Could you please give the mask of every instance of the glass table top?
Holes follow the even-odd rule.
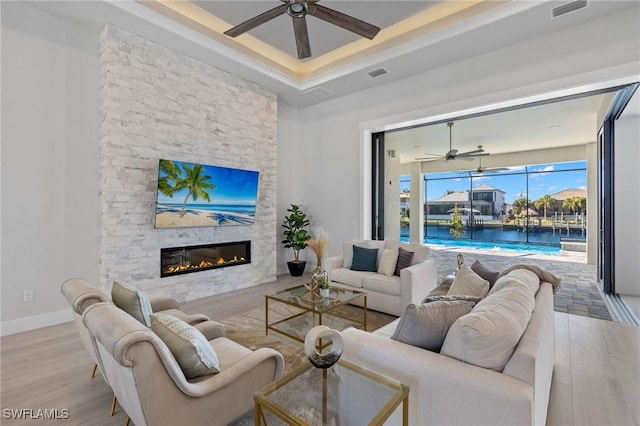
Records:
[[[360,297],[363,297],[367,293],[354,290],[350,290],[334,287],[330,289],[329,297],[319,297],[315,296],[302,285],[277,292],[266,296],[268,298],[275,300],[307,310],[319,313],[323,313],[328,312],[334,309],[338,306],[346,304]]]

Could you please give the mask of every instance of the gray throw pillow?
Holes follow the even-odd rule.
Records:
[[[186,378],[191,378],[220,372],[219,360],[216,353],[202,333],[194,327],[179,319],[170,315],[164,314],[151,314],[152,323],[151,329],[167,346],[180,366]]]
[[[140,290],[130,285],[114,281],[111,294],[113,303],[143,324],[147,327],[151,327],[151,321],[150,316],[152,313],[152,308],[148,297]]]
[[[353,248],[353,260],[350,269],[357,271],[362,271],[377,272],[377,264],[376,266],[377,259],[378,249],[373,249],[365,248],[354,245]]]
[[[449,329],[457,319],[470,312],[475,304],[475,302],[470,300],[454,300],[450,301],[437,301],[425,304],[419,305],[412,304],[408,305],[394,333],[391,338],[401,342],[435,352],[439,352],[442,346]]]
[[[473,271],[478,275],[489,282],[490,288],[494,285],[499,276],[499,272],[495,272],[488,269],[477,259],[471,266],[472,271]]]
[[[401,270],[412,265],[413,259],[415,254],[414,252],[405,250],[400,246],[398,249],[398,258],[395,270],[394,275],[399,276]]]

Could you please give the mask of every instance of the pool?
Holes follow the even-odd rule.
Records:
[[[546,245],[519,243],[495,242],[473,240],[455,239],[431,238],[424,238],[424,244],[462,247],[472,249],[490,250],[512,252],[551,255],[560,255],[561,251],[560,247],[553,245]],[[401,241],[405,242],[409,241],[409,237],[401,237]]]

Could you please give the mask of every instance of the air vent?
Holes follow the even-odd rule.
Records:
[[[334,93],[324,88],[320,87],[316,87],[316,88],[309,89],[303,92],[305,94],[317,100],[324,99],[334,94]]]
[[[367,75],[373,78],[389,73],[388,72],[387,70],[383,68],[381,68],[367,72]]]
[[[555,18],[560,16],[574,11],[583,8],[587,6],[587,0],[578,0],[552,9],[552,17]]]

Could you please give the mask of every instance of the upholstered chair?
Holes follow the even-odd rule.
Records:
[[[75,324],[83,344],[94,362],[91,378],[95,376],[96,370],[99,369],[105,381],[109,385],[108,379],[104,372],[99,354],[95,346],[95,342],[82,320],[82,315],[87,307],[95,303],[104,302],[112,303],[110,297],[86,280],[79,278],[72,278],[65,281],[61,287],[61,291],[71,306]],[[209,339],[226,336],[223,326],[219,323],[211,320],[207,316],[200,314],[187,314],[179,309],[179,303],[171,298],[161,297],[149,299],[153,312],[160,312],[172,315],[194,326]],[[109,416],[114,416],[117,399],[114,393]]]
[[[102,361],[103,371],[121,405],[136,426],[151,425],[155,426],[184,424],[195,425],[225,425],[241,416],[253,407],[253,393],[283,375],[284,359],[280,353],[270,348],[261,348],[253,351],[222,336],[205,342],[206,348],[215,352],[217,373],[203,375],[188,379],[178,360],[182,358],[175,353],[175,348],[171,347],[153,331],[111,303],[97,303],[88,307],[83,314],[83,323],[95,339],[99,357]],[[202,352],[204,347],[200,346],[193,354]]]

